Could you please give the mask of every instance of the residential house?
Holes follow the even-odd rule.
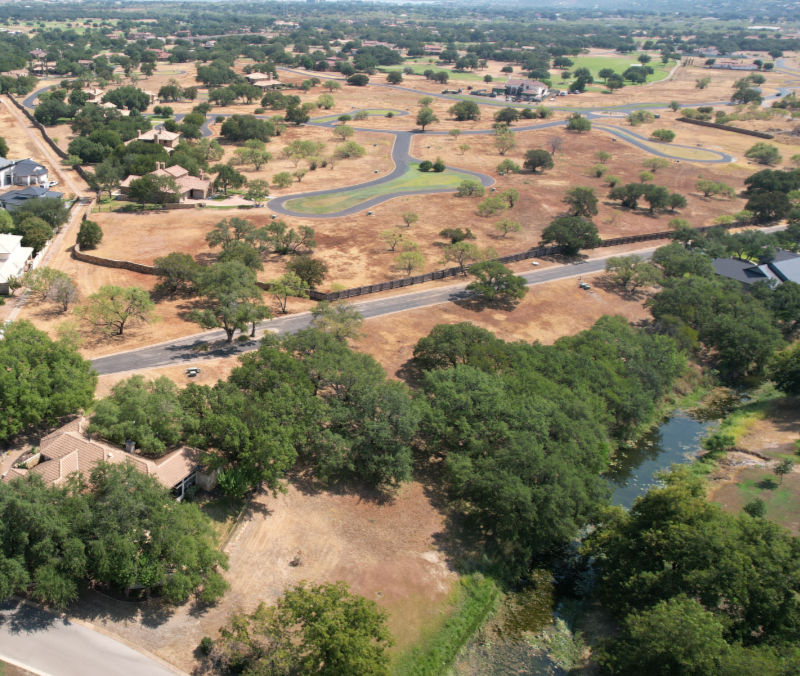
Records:
[[[88,87],[80,90],[89,96],[87,103],[102,104],[102,98],[106,90],[98,87]]]
[[[426,44],[423,48],[424,53],[430,55],[439,55],[445,50],[442,46],[430,44]]]
[[[188,447],[178,448],[157,459],[145,458],[135,452],[135,447],[130,444],[130,451],[87,437],[86,432],[88,421],[83,417],[79,417],[40,440],[38,453],[23,462],[23,466],[17,466],[2,476],[4,482],[31,474],[39,475],[47,485],[56,486],[63,485],[71,475],[77,473],[87,478],[98,463],[105,462],[114,464],[129,463],[141,472],[152,476],[165,487],[171,490],[177,500],[182,500],[185,495],[186,489],[198,482],[198,477],[207,489],[212,487],[210,477],[199,476],[199,451]]]
[[[17,160],[13,168],[13,184],[20,186],[29,186],[34,185],[49,186],[49,177],[47,168],[29,158],[25,159]]]
[[[6,295],[10,294],[9,283],[10,278],[19,278],[26,270],[34,249],[30,247],[23,247],[21,244],[22,237],[17,235],[7,234],[0,234],[0,294]]]
[[[505,86],[505,95],[516,99],[540,101],[547,96],[549,89],[546,84],[536,80],[521,78],[509,78]]]
[[[760,281],[765,281],[775,286],[787,281],[800,283],[800,254],[784,250],[778,250],[772,260],[763,264],[755,264],[750,261],[733,258],[717,258],[712,261],[716,273],[722,276],[734,279],[746,285],[750,285]]]
[[[756,65],[732,59],[721,59],[716,61],[708,67],[712,69],[721,69],[741,71],[753,71],[758,69]]]
[[[197,200],[208,199],[213,192],[213,182],[202,170],[199,177],[191,176],[186,168],[176,165],[166,168],[165,163],[160,162],[157,169],[149,174],[155,176],[168,176],[173,178],[178,188],[178,194],[181,202],[188,200]],[[120,193],[126,194],[132,181],[141,177],[136,175],[129,175],[120,184]]]
[[[156,59],[158,60],[167,61],[170,57],[170,53],[167,51],[160,49],[156,50],[155,49]]]
[[[134,140],[161,144],[169,153],[177,147],[179,140],[181,136],[180,132],[170,132],[162,128],[155,128],[141,133]]]
[[[273,89],[281,89],[287,86],[277,78],[273,78],[270,73],[255,72],[245,76],[249,83],[264,90]]]
[[[13,190],[0,195],[0,205],[9,212],[13,211],[27,200],[36,198],[61,199],[64,193],[51,191],[45,186],[32,186],[34,185],[21,189]]]

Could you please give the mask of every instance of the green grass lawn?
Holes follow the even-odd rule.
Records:
[[[400,65],[384,67],[380,67],[378,70],[385,73],[392,71],[402,71],[405,67],[412,68],[415,74],[422,75],[424,71],[430,69],[436,72],[445,71],[449,74],[451,80],[457,80],[475,82],[482,82],[485,73],[477,73],[469,71],[457,71],[447,67],[440,66],[426,62],[407,61]],[[495,82],[506,81],[497,79]]]
[[[589,69],[595,80],[599,80],[599,71],[605,68],[611,68],[621,75],[629,66],[637,64],[639,53],[632,53],[627,55],[611,56],[584,56],[570,57],[574,63],[568,70],[573,72],[577,69],[584,67]],[[671,61],[666,64],[661,64],[660,57],[656,56],[647,65],[653,68],[654,73],[648,76],[647,82],[650,82],[663,79],[675,65],[676,61]],[[552,70],[553,82],[561,81],[560,70]],[[626,86],[631,86],[631,83],[626,83]]]
[[[410,165],[409,170],[403,175],[390,181],[376,185],[354,188],[338,193],[298,198],[287,201],[284,207],[298,213],[319,214],[335,213],[359,204],[375,197],[401,192],[420,190],[455,190],[461,181],[472,177],[464,173],[448,169],[441,173],[431,172],[420,172],[416,163]]]
[[[364,109],[368,116],[379,116],[384,117],[390,112],[397,115],[404,111],[388,109]],[[333,114],[317,118],[312,118],[310,121],[320,123],[336,122],[342,114]],[[347,113],[352,118],[353,114]],[[351,120],[354,121],[358,120]]]

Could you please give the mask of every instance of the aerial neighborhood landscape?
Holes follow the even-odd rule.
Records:
[[[465,676],[518,674],[791,676],[800,672],[800,4],[792,1],[512,2],[40,2],[0,3],[0,676],[177,674]]]

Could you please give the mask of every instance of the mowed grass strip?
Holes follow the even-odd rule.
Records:
[[[404,111],[394,109],[364,109],[360,111],[354,111],[351,113],[345,113],[352,118],[355,112],[364,112],[369,116],[380,116],[384,117],[390,113],[397,115],[408,114]],[[311,119],[310,122],[317,123],[325,123],[338,121],[338,120],[343,114],[339,113]]]
[[[437,627],[430,627],[424,638],[409,650],[397,656],[391,666],[390,673],[394,676],[435,676],[448,673],[459,652],[486,620],[495,610],[500,599],[500,593],[494,581],[479,574],[463,576],[454,592],[452,602],[454,611]]]
[[[708,161],[721,161],[720,156],[713,152],[700,148],[696,148],[672,143],[661,143],[656,141],[652,141],[646,138],[630,132],[622,128],[611,125],[605,125],[594,123],[593,128],[606,131],[612,130],[616,133],[622,136],[625,140],[634,141],[655,152],[664,154],[677,159]]]
[[[297,213],[318,214],[329,214],[351,208],[376,197],[406,192],[435,190],[440,191],[455,190],[464,179],[474,179],[474,177],[460,171],[447,169],[443,172],[420,172],[418,163],[413,163],[405,174],[389,181],[371,186],[355,187],[344,191],[288,200],[285,204],[286,208]]]

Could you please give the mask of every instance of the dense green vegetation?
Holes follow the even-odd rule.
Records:
[[[733,517],[707,501],[703,481],[677,469],[665,477],[666,485],[639,498],[628,513],[618,508],[608,511],[585,544],[586,553],[592,555],[598,576],[597,595],[624,622],[620,634],[606,642],[599,661],[614,674],[654,673],[659,674],[790,674],[800,669],[800,653],[797,649],[800,578],[800,542],[780,526],[746,513]]]
[[[28,321],[17,321],[3,326],[3,336],[0,340],[0,409],[3,413],[0,417],[0,441],[5,441],[42,423],[52,425],[61,417],[88,406],[92,401],[97,377],[88,361],[83,360],[74,347],[66,341],[53,341],[43,332],[36,329]]]
[[[182,603],[195,593],[201,601],[210,603],[222,596],[228,585],[217,569],[227,566],[227,559],[217,548],[213,530],[196,505],[176,503],[169,491],[130,464],[112,465],[101,463],[95,468],[87,482],[75,475],[65,487],[48,487],[35,475],[0,485],[0,598],[5,599],[16,593],[29,592],[35,599],[57,607],[64,607],[76,600],[80,589],[89,581],[116,591],[158,592],[169,602]]]
[[[340,582],[309,587],[304,583],[286,590],[273,607],[266,607],[263,603],[251,614],[239,614],[232,616],[216,641],[206,637],[201,644],[209,664],[216,672],[239,674],[318,674],[324,676],[338,676],[342,674],[367,674],[377,676],[387,674],[389,658],[385,651],[393,643],[386,626],[386,616],[373,601],[351,593],[345,584]]]

